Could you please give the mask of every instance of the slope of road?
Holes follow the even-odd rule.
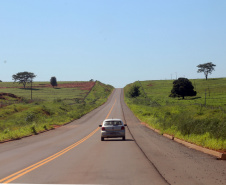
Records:
[[[226,184],[225,171],[226,165],[225,161],[219,161],[211,156],[195,151],[159,135],[140,124],[139,120],[135,117],[123,101],[123,89],[116,89],[105,104],[78,120],[57,129],[38,135],[7,143],[0,144],[0,183],[18,183],[41,184]],[[98,126],[105,118],[120,118],[129,125],[126,129],[126,142],[120,139],[108,139],[105,141],[100,141],[100,130]]]

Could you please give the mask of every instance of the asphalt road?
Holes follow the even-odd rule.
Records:
[[[132,113],[125,104],[123,100],[123,93],[122,89],[116,89],[109,99],[107,103],[86,115],[80,119],[54,130],[37,135],[6,143],[0,144],[0,183],[43,184],[137,184],[181,184],[226,184],[226,161],[217,160],[213,157],[183,146],[156,133],[140,124],[140,122]],[[126,142],[119,139],[107,139],[101,142],[99,125],[105,118],[119,118],[129,125],[126,129]]]

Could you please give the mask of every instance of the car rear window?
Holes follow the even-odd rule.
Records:
[[[122,125],[122,122],[120,121],[107,121],[106,120],[105,125],[110,125],[108,126],[112,125],[114,126],[118,125]]]

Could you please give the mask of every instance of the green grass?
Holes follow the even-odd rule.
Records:
[[[10,87],[19,88],[23,88],[23,85],[16,82],[15,83],[13,82],[0,82],[0,87]],[[49,82],[34,82],[33,81],[32,86],[41,86],[48,85],[51,83]],[[58,81],[57,84],[73,83],[75,83],[75,81]],[[28,84],[27,83],[26,88],[30,88],[30,84]],[[83,81],[81,81],[76,81],[76,83],[79,83]]]
[[[77,119],[106,102],[108,97],[111,93],[113,89],[112,86],[103,84],[97,81],[91,92],[87,96],[88,90],[83,91],[77,88],[62,88],[58,89],[48,88],[40,88],[37,94],[33,93],[33,97],[35,97],[31,103],[29,100],[29,93],[27,94],[27,90],[21,89],[11,88],[2,90],[9,90],[9,92],[23,97],[22,101],[14,100],[10,105],[0,108],[0,141],[3,141],[11,139],[17,139],[27,135],[36,134],[40,132],[54,128],[55,125],[62,125],[73,120]],[[9,103],[7,102],[1,102],[4,103]]]
[[[201,79],[191,80],[197,92],[197,97],[185,97],[185,101],[180,98],[170,98],[169,95],[172,88],[172,80],[147,81],[139,82],[134,82],[139,85],[142,84],[143,90],[141,96],[136,98],[130,98],[126,95],[132,84],[130,84],[125,87],[125,100],[127,104],[140,120],[159,130],[163,133],[167,133],[190,142],[209,148],[221,150],[226,150],[226,77],[221,79],[210,79],[206,81]],[[205,102],[205,95],[206,97],[206,106],[204,106]],[[146,94],[148,98],[144,98]]]
[[[55,99],[63,99],[68,101],[69,102],[74,103],[72,102],[76,100],[74,99],[83,99],[88,92],[88,90],[81,90],[77,87],[73,88],[56,88],[44,87],[46,88],[39,87],[35,87],[33,88],[32,89],[32,99],[37,100],[52,101]],[[0,88],[0,93],[11,93],[23,98],[27,99],[31,99],[31,90],[29,86],[26,87],[29,87],[24,89],[20,84],[19,87],[20,88],[15,88],[15,87],[18,87],[18,83],[2,82],[4,83],[0,83],[1,86],[4,87],[14,87],[14,88],[4,88]],[[36,82],[32,84],[34,85],[32,86],[38,86],[46,84],[49,84],[49,82]],[[76,83],[74,82],[60,82],[57,84],[72,83]],[[1,103],[3,101],[1,100],[0,100]]]
[[[36,89],[33,89],[32,92],[32,99],[36,100],[52,101],[55,99],[67,99],[73,101],[73,99],[77,98],[82,99],[88,92],[88,90],[81,90],[78,88],[40,88]],[[23,98],[27,99],[31,99],[31,91],[30,89],[14,88],[7,88],[5,89],[0,89],[0,92],[3,93],[11,93]]]
[[[190,80],[192,83],[197,94],[195,97],[185,97],[185,100],[179,99],[170,98],[169,95],[173,86],[173,80],[161,80],[145,81],[141,82],[142,85],[149,98],[154,101],[156,101],[162,105],[164,105],[168,103],[183,104],[204,104],[205,102],[205,92],[206,94],[206,104],[208,105],[225,107],[226,105],[226,78],[222,78],[218,79],[210,79],[206,80],[202,79],[192,79]],[[139,84],[138,82],[135,83]]]

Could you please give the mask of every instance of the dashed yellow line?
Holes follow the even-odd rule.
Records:
[[[66,148],[55,154],[49,157],[30,166],[15,173],[4,178],[0,180],[0,183],[5,184],[9,183],[24,175],[49,162],[57,158],[74,148],[88,139],[98,131],[100,127],[98,127],[92,132],[88,135],[82,139]],[[113,105],[106,118],[107,119],[112,111],[116,102],[116,99]]]

